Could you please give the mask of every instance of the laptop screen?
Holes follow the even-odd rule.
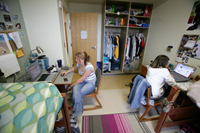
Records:
[[[28,67],[28,71],[33,81],[34,80],[42,73],[42,72],[41,68],[38,62],[36,62],[34,63]]]
[[[196,68],[189,66],[179,63],[178,63],[175,69],[174,68],[174,72],[175,72],[187,78],[190,78],[193,73],[195,72]]]

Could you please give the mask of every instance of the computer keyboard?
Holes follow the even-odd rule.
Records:
[[[45,81],[45,79],[51,74],[42,74],[42,75],[38,81]]]
[[[55,73],[53,73],[49,75],[45,81],[52,82],[54,78],[57,74]]]

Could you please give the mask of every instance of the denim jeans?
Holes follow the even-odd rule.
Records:
[[[82,98],[86,95],[90,93],[96,88],[95,83],[89,83],[84,81],[78,84],[73,87],[73,104],[74,102],[73,111],[72,117],[73,116],[76,118],[80,116],[83,112],[83,100]]]

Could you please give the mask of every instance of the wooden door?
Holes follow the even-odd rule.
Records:
[[[76,65],[76,59],[75,55],[77,52],[84,51],[90,56],[90,63],[92,63],[94,67],[95,71],[96,70],[97,58],[97,13],[70,13],[71,29],[72,43],[73,61],[73,65]],[[81,31],[87,31],[87,39],[81,39]]]

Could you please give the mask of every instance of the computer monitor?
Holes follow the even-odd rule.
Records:
[[[195,67],[189,66],[184,64],[178,63],[175,69],[174,68],[174,72],[175,72],[189,79],[195,71],[197,69]]]
[[[38,62],[36,62],[34,63],[28,67],[28,71],[33,81],[34,80],[42,73],[42,72],[41,68]]]

